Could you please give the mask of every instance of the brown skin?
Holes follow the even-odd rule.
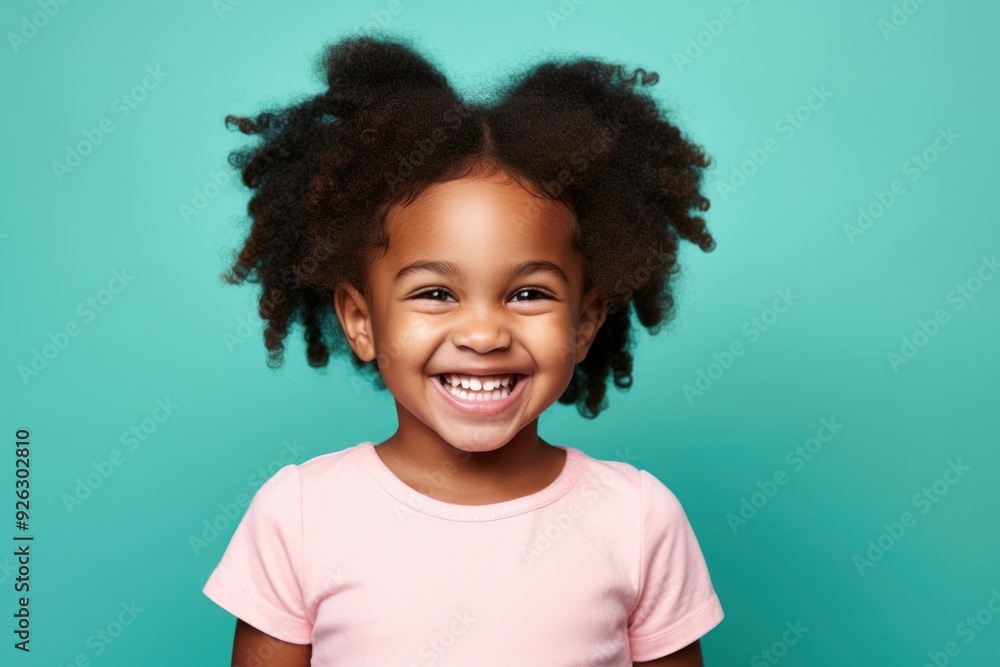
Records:
[[[268,667],[310,667],[312,648],[311,644],[302,645],[286,642],[273,637],[248,624],[241,619],[237,619],[231,663],[231,667],[248,667],[253,664]]]
[[[387,253],[372,258],[366,291],[342,282],[333,297],[337,316],[353,350],[363,361],[378,359],[380,372],[396,403],[398,430],[375,449],[385,464],[406,484],[444,502],[469,505],[497,503],[535,493],[549,485],[564,468],[565,452],[538,437],[538,416],[561,396],[605,319],[602,296],[594,290],[583,294],[584,269],[582,256],[571,244],[574,216],[565,204],[540,198],[504,177],[475,175],[430,186],[408,206],[391,209],[387,221],[390,243]],[[500,416],[471,416],[448,404],[437,388],[440,373],[478,370],[487,367],[524,375],[521,398]],[[233,666],[242,655],[260,656],[266,643],[273,657],[258,663],[271,667],[308,667],[311,647],[282,642],[238,621]],[[676,667],[703,667],[698,642],[672,655],[640,664]],[[422,269],[395,281],[398,270],[418,260],[454,262],[461,273],[457,276]],[[565,281],[552,272],[536,271],[517,277],[508,277],[509,270],[526,261],[551,262],[565,274]]]
[[[641,662],[633,662],[633,667],[642,666],[673,667],[704,667],[703,658],[700,643],[700,639],[682,649],[674,653],[651,661]]]
[[[499,502],[527,495],[546,487],[562,469],[565,453],[542,440],[537,434],[538,416],[561,396],[604,321],[603,301],[595,290],[583,295],[583,257],[571,244],[573,216],[567,205],[538,197],[500,176],[471,176],[430,186],[408,206],[393,208],[387,221],[390,242],[387,253],[371,258],[368,295],[343,282],[335,293],[335,310],[353,351],[366,362],[377,358],[382,377],[395,400],[399,429],[375,449],[386,465],[407,484],[445,502],[473,505]],[[502,414],[489,417],[470,415],[450,405],[440,393],[438,375],[448,372],[474,371],[487,368],[523,374],[520,400]],[[452,261],[462,273],[456,277],[424,269],[394,281],[399,270],[415,261]],[[514,279],[506,276],[511,269],[528,261],[551,262],[567,277],[537,270]],[[431,474],[438,481],[432,490],[420,482]]]
[[[237,623],[231,667],[246,667],[252,664],[268,667],[309,667],[311,658],[311,645],[302,645],[285,642],[272,637],[238,619]],[[633,667],[645,666],[668,667],[704,667],[699,639],[695,642],[675,653],[651,661],[641,662],[633,662]]]

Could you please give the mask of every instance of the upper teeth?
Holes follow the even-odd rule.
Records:
[[[460,386],[466,389],[491,391],[502,386],[508,386],[513,379],[513,375],[496,376],[474,376],[444,373],[443,378],[454,387]]]

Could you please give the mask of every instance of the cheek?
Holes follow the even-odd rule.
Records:
[[[545,322],[539,322],[539,326],[533,328],[525,334],[528,345],[539,364],[555,368],[574,365],[575,352],[574,343],[577,332],[564,317]]]
[[[384,334],[384,344],[380,346],[380,352],[384,352],[385,356],[393,360],[399,360],[408,365],[423,364],[444,339],[445,330],[431,324],[426,317],[418,314],[395,318]]]
[[[421,341],[432,339],[441,335],[442,329],[444,328],[437,316],[420,313],[412,313],[406,319],[405,327],[412,336],[414,340]]]
[[[408,317],[397,330],[397,338],[401,344],[410,348],[415,352],[424,352],[428,348],[440,343],[446,333],[444,328],[436,325],[424,315],[416,314]]]
[[[383,370],[391,372],[396,367],[405,364],[412,351],[414,343],[414,332],[400,320],[394,319],[377,330],[377,353],[380,366]]]

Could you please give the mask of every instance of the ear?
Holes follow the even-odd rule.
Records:
[[[372,334],[373,329],[369,308],[363,296],[353,285],[343,280],[337,285],[334,295],[334,307],[342,328],[352,349],[359,358],[364,361],[370,361],[376,357],[376,349]]]
[[[584,360],[600,328],[606,319],[607,311],[602,293],[595,288],[586,295],[583,301],[579,325],[577,330],[575,363],[579,363]]]

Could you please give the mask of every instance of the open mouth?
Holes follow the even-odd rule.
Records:
[[[501,401],[509,397],[514,391],[522,376],[518,374],[489,378],[485,383],[475,377],[471,383],[457,381],[456,376],[452,376],[453,381],[449,382],[445,374],[438,374],[437,379],[446,392],[458,399],[469,402],[484,402]]]
[[[514,374],[497,375],[486,377],[461,374],[444,373],[436,376],[434,383],[445,402],[462,413],[475,417],[490,417],[503,418],[502,414],[513,417],[515,413],[513,409],[522,402],[522,397],[531,383],[530,375]]]

